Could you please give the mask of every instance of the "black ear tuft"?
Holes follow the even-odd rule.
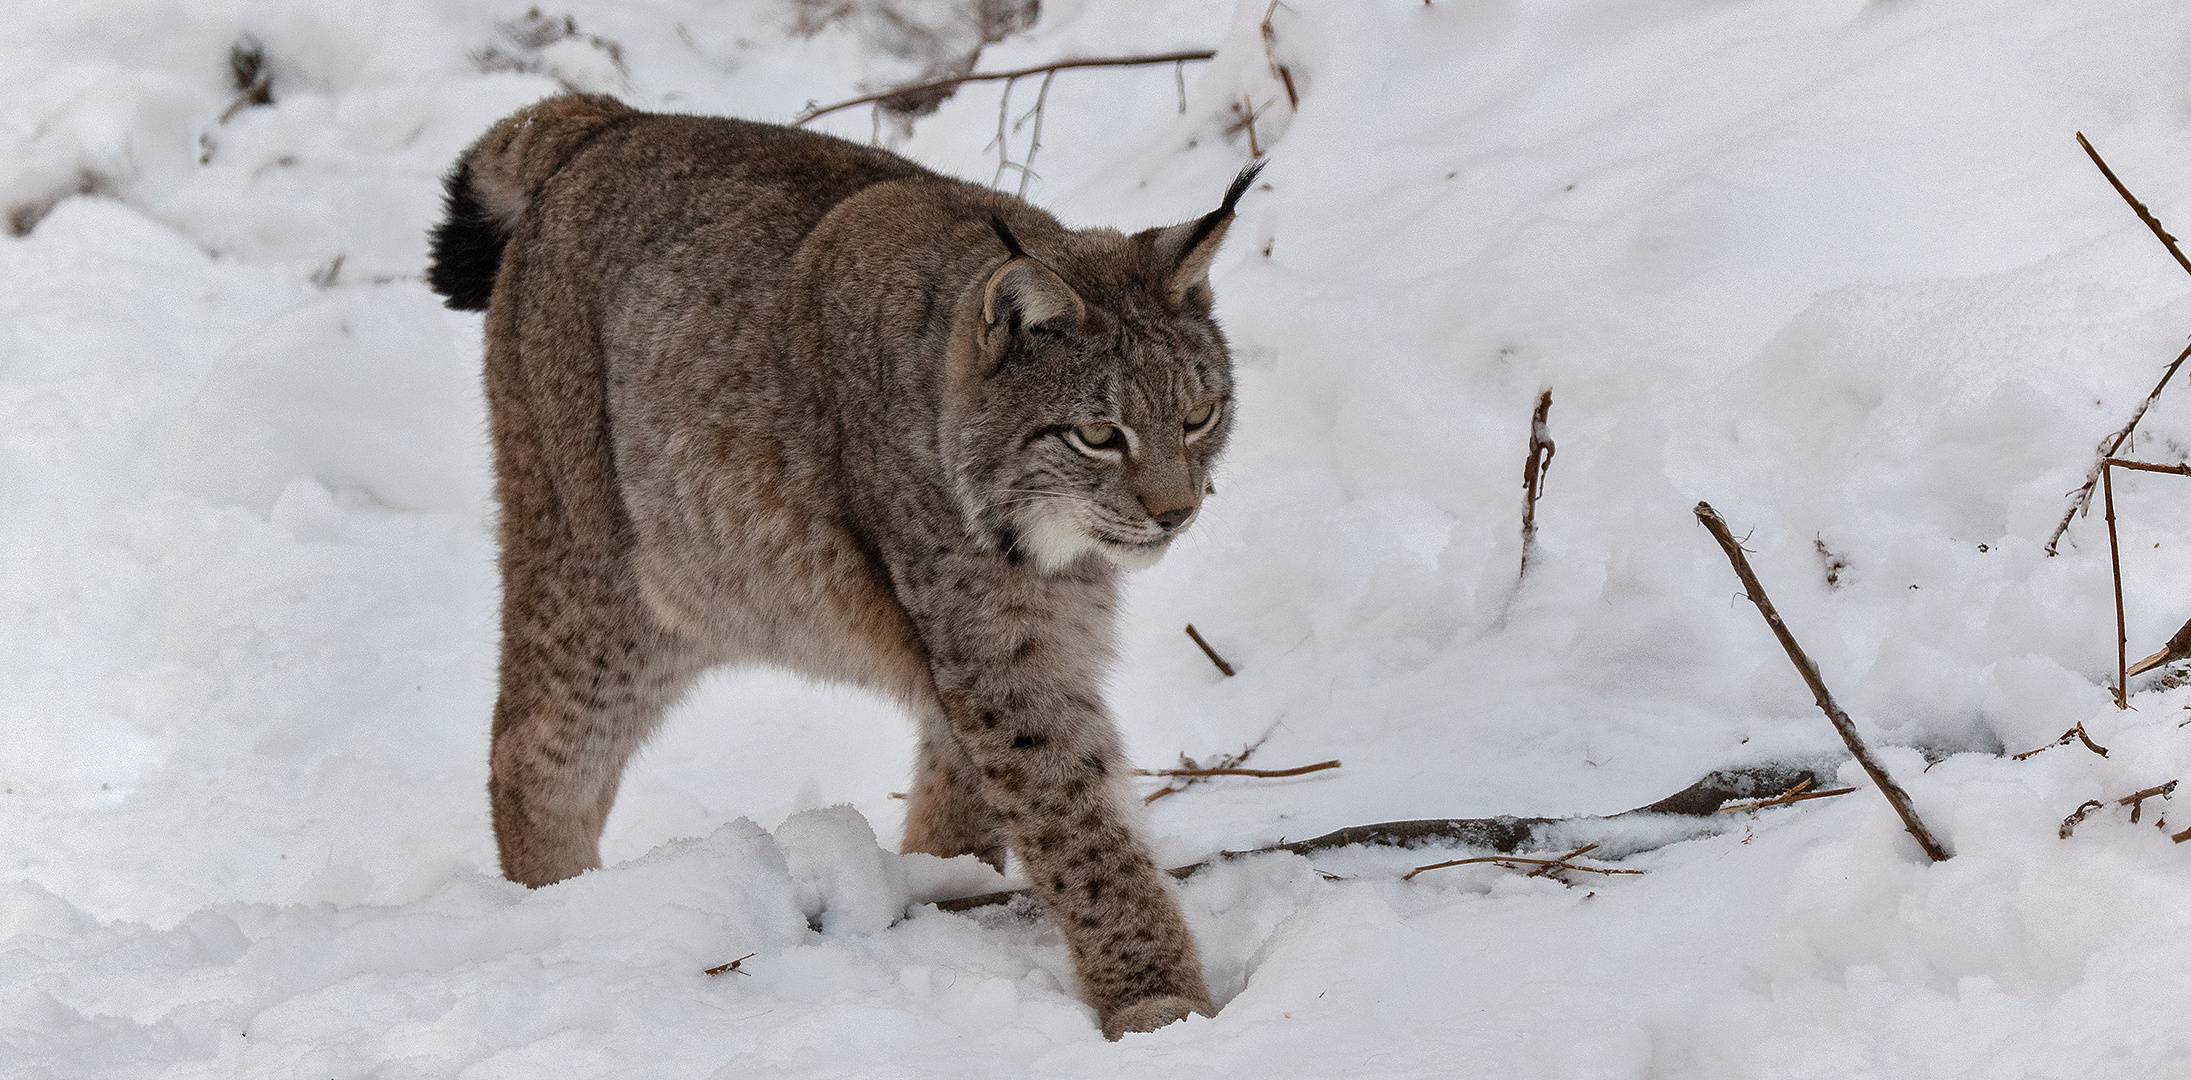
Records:
[[[1202,217],[1179,250],[1183,259],[1193,253],[1210,234],[1233,215],[1237,203],[1267,164],[1266,160],[1255,160],[1244,166],[1229,186],[1219,208]]]
[[[993,213],[989,219],[990,225],[1012,258],[1025,258],[1026,254],[1001,216]]]

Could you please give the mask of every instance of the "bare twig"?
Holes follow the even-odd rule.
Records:
[[[1005,80],[1071,69],[1106,67],[1131,67],[1208,60],[1215,54],[1211,49],[1160,54],[1067,60],[1002,72],[957,75],[906,85],[849,99],[826,106],[812,106],[800,112],[792,121],[792,126],[801,126],[821,116],[856,106],[974,82]]]
[[[1185,632],[1221,672],[1225,677],[1231,677],[1236,674],[1235,670],[1214,650],[1190,623],[1185,628]]]
[[[1814,694],[1817,703],[1841,736],[1847,746],[1901,818],[1908,831],[1932,861],[1948,859],[1949,853],[1935,840],[1916,813],[1906,793],[1899,787],[1862,741],[1852,720],[1835,702],[1813,662],[1809,659],[1779,616],[1748,563],[1740,545],[1718,513],[1706,502],[1698,503],[1694,512],[1725,552],[1753,602]]]
[[[2130,820],[2134,825],[2140,821],[2144,801],[2155,798],[2170,799],[2178,781],[2171,781],[2131,793],[2114,801],[2115,805],[2132,807]],[[2070,838],[2075,827],[2093,812],[2107,805],[2100,800],[2093,799],[2086,801],[2064,819],[2058,831],[2058,836],[2063,839]],[[2191,829],[2172,837],[2178,844],[2191,837]],[[2156,826],[2162,826],[2166,823],[2164,818],[2156,820]]]
[[[1340,760],[1328,760],[1323,762],[1292,768],[1275,770],[1250,769],[1231,767],[1191,768],[1159,770],[1133,769],[1134,776],[1188,777],[1237,776],[1269,778],[1289,777],[1342,767]]]
[[[1593,844],[1555,859],[1540,859],[1509,856],[1487,856],[1444,861],[1414,868],[1401,877],[1404,882],[1426,871],[1460,865],[1490,863],[1516,870],[1525,865],[1535,867],[1528,876],[1542,876],[1570,870],[1609,875],[1621,874],[1638,875],[1646,872],[1638,869],[1594,867],[1572,864],[1568,861],[1597,846]]]
[[[2130,821],[2134,824],[2139,822],[2144,801],[2150,798],[2168,799],[2172,797],[2172,793],[2177,784],[2175,780],[2171,781],[2132,793],[2123,797],[2117,801],[2117,805],[2128,805],[2132,807]]]
[[[2191,346],[2187,346],[2165,370],[2161,377],[2124,426],[2101,441],[2095,458],[2080,489],[2072,494],[2072,504],[2050,538],[2045,550],[2048,555],[2056,555],[2059,541],[2075,518],[2088,512],[2092,494],[2099,482],[2105,463],[2127,444],[2143,416],[2157,399],[2186,359],[2191,357]],[[2153,471],[2168,471],[2157,468]]]
[[[1175,878],[1185,878],[1216,863],[1240,857],[1281,852],[1302,855],[1356,845],[1409,849],[1435,846],[1487,849],[1502,853],[1463,861],[1537,865],[1557,859],[1525,859],[1512,853],[1523,850],[1563,850],[1595,836],[1598,843],[1616,845],[1620,857],[1724,831],[1715,812],[1729,800],[1750,798],[1832,775],[1831,766],[1768,764],[1741,769],[1716,771],[1679,792],[1642,807],[1607,817],[1550,818],[1505,816],[1489,818],[1430,819],[1387,822],[1342,828],[1313,838],[1244,851],[1228,851],[1203,861],[1167,871]],[[1009,902],[1025,889],[938,901],[940,910],[961,911]]]
[[[1274,725],[1252,743],[1246,745],[1236,754],[1221,755],[1209,768],[1235,768],[1241,766],[1277,730]],[[1178,793],[1195,784],[1207,782],[1208,776],[1186,775],[1171,780],[1144,798],[1144,805],[1150,804],[1162,798]],[[1181,753],[1180,760],[1183,769],[1197,770],[1205,767]]]
[[[1243,122],[1250,145],[1252,158],[1261,158],[1262,152],[1258,142],[1255,121],[1257,113],[1251,97],[1243,95],[1243,103],[1244,115]]]
[[[2082,133],[2078,132],[2075,138],[2119,195],[2129,204],[2139,218],[2161,241],[2187,273],[2191,273],[2191,263],[2177,245],[2177,241],[2117,177]]]
[[[993,144],[997,150],[999,161],[990,186],[999,189],[1005,172],[1013,163],[1009,161],[1008,125],[1010,94],[1017,79],[1007,79],[1000,96],[996,135]]]
[[[1806,780],[1778,796],[1741,803],[1731,803],[1721,807],[1719,813],[1730,813],[1742,811],[1752,811],[1768,807],[1848,794],[1856,790],[1853,786],[1820,791],[1810,790],[1810,781]]]
[[[1041,145],[1041,135],[1047,96],[1051,84],[1057,74],[1054,70],[1045,74],[1038,92],[1038,98],[1033,111],[1034,126],[1031,132],[1029,145],[1020,169],[1020,182],[1016,193],[1017,197],[1024,198],[1027,192],[1027,185],[1034,176],[1032,167]]]
[[[2069,744],[2072,740],[2081,741],[2087,749],[2102,757],[2108,756],[2108,750],[2095,742],[2083,728],[2081,721],[2053,742],[2012,756],[2012,760],[2024,760],[2044,751]]]
[[[2080,823],[2093,811],[2103,808],[2104,804],[2099,800],[2087,800],[2062,821],[2058,831],[2058,838],[2069,840],[2076,825]]]
[[[1535,508],[1542,491],[1542,485],[1557,448],[1548,435],[1548,413],[1552,403],[1552,390],[1548,387],[1541,391],[1532,416],[1528,453],[1524,470],[1525,507],[1522,519],[1522,550],[1519,576],[1525,576],[1534,551],[1536,533]]]
[[[1277,44],[1277,35],[1273,20],[1276,11],[1284,6],[1289,12],[1293,10],[1279,0],[1272,0],[1260,25],[1260,30],[1264,45],[1267,63],[1270,69],[1280,80],[1286,92],[1290,108],[1298,110],[1299,96],[1288,67],[1277,61],[1274,51]]]
[[[1532,877],[1551,875],[1562,869],[1585,869],[1578,867],[1572,867],[1568,865],[1572,860],[1598,848],[1599,843],[1588,843],[1531,871],[1527,876]]]
[[[704,974],[714,976],[726,973],[735,973],[750,976],[750,973],[743,971],[740,966],[746,960],[752,959],[758,953],[750,953],[745,956],[721,965],[705,969]]]
[[[2109,458],[2102,461],[2102,487],[2105,506],[2105,520],[2108,530],[2115,610],[2118,635],[2118,674],[2114,696],[2118,709],[2127,709],[2127,638],[2116,519],[2112,497],[2111,470],[2115,459]]]
[[[2128,674],[2134,676],[2175,661],[2191,657],[2191,621],[2187,621],[2169,640],[2161,650],[2143,659],[2129,668]]]

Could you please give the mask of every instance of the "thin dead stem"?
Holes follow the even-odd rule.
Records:
[[[1225,677],[1232,677],[1237,673],[1197,631],[1191,623],[1186,625],[1185,632],[1220,671]]]
[[[1342,763],[1335,759],[1309,765],[1279,770],[1267,770],[1230,767],[1190,768],[1159,770],[1135,769],[1132,775],[1158,777],[1192,777],[1237,776],[1269,778],[1278,778],[1300,775],[1342,767]]]
[[[1207,60],[1214,56],[1214,50],[1196,50],[1159,54],[1067,60],[1002,72],[959,75],[920,82],[860,96],[825,106],[809,106],[793,119],[792,126],[802,126],[818,117],[860,105],[975,82],[1003,80],[1009,81],[1028,76],[1081,68],[1145,66]]]
[[[1848,716],[1836,703],[1813,662],[1801,648],[1770,601],[1726,523],[1707,502],[1699,502],[1693,511],[1722,547],[1752,601],[1815,696],[1816,702],[1870,777],[1901,818],[1906,828],[1932,861],[1943,861],[1950,856],[1920,820],[1906,793],[1871,753]]]
[[[2105,520],[2108,530],[2115,611],[2118,636],[2118,677],[2116,681],[2114,696],[2118,709],[2127,709],[2127,639],[2116,515],[2112,498],[2111,474],[2113,457],[2102,461],[2102,487],[2105,504]]]
[[[2084,729],[2081,722],[2050,743],[2012,756],[2012,760],[2024,760],[2047,750],[2066,745],[2073,741],[2081,741],[2088,750],[2102,757],[2108,756],[2108,750],[2095,742]]]
[[[751,977],[751,973],[745,972],[740,968],[743,962],[753,958],[758,953],[750,953],[745,956],[721,965],[705,969],[704,974],[714,976],[726,973],[735,973]]]
[[[1556,445],[1548,434],[1548,415],[1552,402],[1552,390],[1548,387],[1541,391],[1532,416],[1528,455],[1525,464],[1523,482],[1525,493],[1525,506],[1522,521],[1522,550],[1519,576],[1525,577],[1535,550],[1536,528],[1535,509],[1542,490],[1542,485],[1556,451]]]
[[[2078,132],[2075,138],[2119,195],[2128,203],[2138,217],[2161,241],[2170,253],[2187,272],[2191,274],[2191,262],[2179,248],[2176,240],[2137,198],[2129,191],[2082,133]]]
[[[1855,791],[1854,786],[1818,791],[1809,790],[1812,782],[1806,779],[1780,795],[1771,798],[1724,805],[1719,809],[1718,813],[1730,813],[1742,811],[1752,811],[1768,807],[1791,804],[1798,802],[1844,795]]]

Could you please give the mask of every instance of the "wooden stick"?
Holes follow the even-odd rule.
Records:
[[[728,973],[735,973],[751,977],[749,973],[742,971],[740,965],[746,960],[752,959],[758,953],[750,953],[745,956],[721,965],[705,969],[703,973],[712,976]]]
[[[2187,273],[2191,273],[2191,262],[2178,247],[2176,239],[2165,230],[2162,225],[2117,177],[2082,133],[2077,131],[2075,138],[2117,192],[2131,207],[2142,222],[2157,236]]]
[[[1788,630],[1749,565],[1739,544],[1719,514],[1706,502],[1698,502],[1694,512],[1724,550],[1751,599],[1814,694],[1816,702],[1839,733],[1847,747],[1900,816],[1907,829],[1932,861],[1943,861],[1950,856],[1919,819],[1907,795],[1869,751],[1848,715],[1836,704],[1817,669]]]
[[[1543,876],[1554,873],[1561,869],[1576,868],[1568,866],[1570,861],[1599,847],[1598,843],[1593,842],[1582,846],[1550,862],[1531,871],[1527,876],[1532,877]]]
[[[1647,872],[1639,869],[1605,868],[1566,864],[1565,859],[1575,857],[1571,854],[1557,859],[1541,859],[1507,856],[1486,856],[1444,861],[1414,868],[1401,878],[1404,882],[1426,871],[1460,865],[1491,863],[1517,869],[1523,864],[1539,867],[1528,876],[1536,876],[1561,870],[1573,870],[1608,875],[1620,874],[1639,875]]]
[[[1824,767],[1775,763],[1713,772],[1681,791],[1647,805],[1607,817],[1556,818],[1503,816],[1494,818],[1430,819],[1386,822],[1340,828],[1313,838],[1242,851],[1226,851],[1205,860],[1167,871],[1173,878],[1186,878],[1216,863],[1248,856],[1281,852],[1302,855],[1356,845],[1408,848],[1426,847],[1473,847],[1508,853],[1553,843],[1573,844],[1576,832],[1604,827],[1608,842],[1622,844],[1628,855],[1721,831],[1711,823],[1717,809],[1732,799],[1749,798],[1763,791],[1779,791],[1832,774]],[[1027,890],[1012,890],[937,901],[939,910],[955,912],[1008,903]],[[1502,854],[1461,861],[1540,864],[1546,860]],[[1651,822],[1670,823],[1675,827],[1654,833],[1652,838],[1638,842],[1636,826]]]
[[[2116,620],[2118,632],[2118,677],[2114,695],[2118,709],[2127,709],[2127,638],[2116,519],[2112,498],[2111,472],[2113,457],[2102,461],[2102,486],[2105,505],[2105,517],[2109,538]]]
[[[1731,803],[1721,807],[1719,813],[1726,813],[1755,810],[1773,806],[1790,804],[1813,799],[1832,797],[1850,793],[1856,790],[1853,786],[1821,791],[1807,790],[1810,784],[1807,780],[1779,796],[1743,803]]]
[[[1552,390],[1548,387],[1541,391],[1532,416],[1528,455],[1524,470],[1525,507],[1522,522],[1522,547],[1520,576],[1525,576],[1534,550],[1536,531],[1535,508],[1542,491],[1542,484],[1557,448],[1548,435],[1548,413],[1552,403]]]
[[[886,101],[890,98],[974,82],[1006,80],[1070,69],[1105,67],[1128,67],[1207,60],[1214,56],[1214,50],[1196,50],[1150,55],[1066,60],[1004,72],[959,75],[931,80],[864,95],[826,106],[809,106],[793,119],[792,126],[802,126],[818,117],[863,104]]]
[[[1142,776],[1185,777],[1238,776],[1269,778],[1287,777],[1342,767],[1340,760],[1328,760],[1320,763],[1280,770],[1266,770],[1229,767],[1195,768],[1160,770],[1133,769],[1133,775]]]
[[[2090,812],[2103,808],[2104,804],[2098,799],[2086,801],[2064,819],[2058,830],[2058,838],[2069,839],[2072,835],[2075,826],[2080,823]]]
[[[2143,803],[2146,799],[2155,797],[2170,798],[2177,783],[2174,779],[2166,783],[2131,793],[2118,800],[2116,805],[2127,805],[2132,806],[2131,823],[2135,824],[2139,822]]]
[[[2073,740],[2082,741],[2087,749],[2103,757],[2108,756],[2108,750],[2095,742],[2083,728],[2080,722],[2053,742],[2012,756],[2012,760],[2024,760],[2046,750],[2067,745]]]
[[[1221,672],[1225,677],[1231,677],[1236,674],[1235,670],[1215,651],[1190,623],[1186,625],[1185,632]]]
[[[2099,475],[2106,462],[2126,443],[2147,411],[2166,387],[2176,372],[2191,355],[2191,346],[2187,346],[2169,366],[2124,427],[2101,441],[2097,457],[2090,469],[2081,488],[2073,494],[2072,505],[2058,525],[2044,550],[2050,556],[2057,554],[2058,543],[2074,519],[2088,511],[2092,493],[2099,481]],[[2153,466],[2149,471],[2172,471],[2164,467]]]
[[[2106,466],[2117,467],[2131,470],[2191,476],[2191,465],[2180,464],[2169,465],[2109,457],[2102,464]]]

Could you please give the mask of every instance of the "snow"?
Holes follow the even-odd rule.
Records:
[[[442,170],[492,120],[567,83],[655,108],[771,118],[921,76],[934,56],[892,46],[891,11],[910,11],[945,52],[977,41],[945,4],[649,3],[510,4],[11,2],[0,32],[0,207],[28,230],[0,241],[0,1060],[6,1077],[452,1076],[2175,1077],[2191,1045],[2176,1014],[2191,985],[2191,857],[2160,799],[2133,825],[2117,797],[2191,774],[2190,690],[2146,675],[2116,711],[2108,547],[2097,512],[2042,552],[2100,438],[2123,423],[2191,332],[2191,285],[2072,141],[2081,129],[2164,222],[2191,222],[2191,12],[2161,0],[1964,0],[1312,4],[1048,2],[1034,28],[987,46],[979,66],[1218,46],[1209,64],[1062,73],[1050,87],[1027,195],[1078,224],[1139,228],[1205,213],[1249,152],[1241,102],[1270,161],[1212,275],[1240,368],[1240,428],[1205,514],[1162,564],[1131,579],[1111,700],[1139,765],[1259,748],[1266,768],[1342,758],[1343,769],[1278,780],[1217,779],[1152,804],[1145,828],[1167,864],[1389,818],[1612,813],[1665,797],[1712,769],[1843,753],[1691,508],[1707,499],[1735,526],[1787,621],[1954,858],[1929,865],[1853,764],[1854,794],[1727,819],[1718,834],[1626,856],[1637,875],[1555,881],[1482,864],[1400,876],[1467,851],[1352,850],[1226,861],[1180,887],[1221,1013],[1107,1044],[1076,996],[1062,938],[1026,906],[946,914],[926,902],[1006,884],[972,861],[895,855],[913,741],[883,700],[762,670],[710,674],[629,773],[603,845],[608,868],[532,892],[498,878],[484,797],[496,597],[477,316],[445,311],[418,280]],[[2191,503],[2179,477],[2116,476],[2131,656],[2154,650],[2191,612]],[[1003,85],[976,84],[909,128],[853,109],[815,125],[989,183]],[[1517,586],[1522,469],[1532,403],[1549,386],[1556,441],[1529,576]],[[2131,455],[2171,463],[2191,457],[2191,391],[2175,388],[2145,417]],[[264,49],[276,101],[233,113],[228,48],[247,35]],[[1178,630],[1190,620],[1240,673],[1224,679]],[[2014,760],[2080,722],[2108,756],[2073,745]],[[1033,106],[1040,79],[1012,86],[1007,122]],[[2059,822],[2089,798],[2107,802],[2062,840]],[[1032,124],[1007,131],[1010,161],[1028,161]]]

